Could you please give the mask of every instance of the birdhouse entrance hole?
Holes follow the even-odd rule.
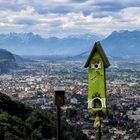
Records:
[[[98,64],[95,64],[95,68],[98,68]]]
[[[93,99],[92,105],[93,109],[98,109],[96,110],[100,109],[98,110],[102,109],[102,102],[100,98],[96,97]]]

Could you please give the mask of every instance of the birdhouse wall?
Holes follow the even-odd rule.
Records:
[[[107,108],[107,104],[106,87],[106,81],[105,68],[107,68],[111,65],[110,64],[101,46],[100,42],[95,42],[95,43],[91,52],[88,58],[86,63],[85,64],[85,68],[89,67],[88,68],[88,110],[89,114],[91,117],[95,117],[97,113],[101,115],[99,116],[104,116],[106,115],[108,110]]]
[[[99,95],[101,99],[102,98],[106,98],[106,92],[105,77],[105,67],[102,59],[100,55],[97,51],[95,51],[89,65],[88,70],[88,99],[92,99],[94,96]]]

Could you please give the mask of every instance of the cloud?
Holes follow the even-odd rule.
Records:
[[[118,1],[110,0],[104,0],[100,1],[92,0],[80,0],[82,1],[74,0],[48,0],[50,1],[37,0],[31,1],[33,0],[0,0],[0,32],[31,32],[38,33],[44,36],[66,36],[72,34],[78,34],[91,33],[95,32],[97,33],[106,35],[110,33],[114,30],[131,29],[131,30],[136,29],[140,29],[140,15],[139,17],[140,9],[140,3],[136,0],[133,1],[129,0],[116,0]]]

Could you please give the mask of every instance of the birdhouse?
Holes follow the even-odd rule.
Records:
[[[65,103],[64,97],[65,91],[66,90],[62,87],[56,87],[55,89],[54,87],[55,95],[55,105],[59,107],[64,105]]]
[[[107,112],[107,104],[106,87],[106,83],[105,68],[107,68],[111,65],[110,64],[101,46],[100,42],[95,42],[95,43],[91,52],[89,56],[85,65],[85,68],[88,68],[88,111],[90,116],[95,116],[96,113],[101,112],[103,113],[101,114],[106,114]]]

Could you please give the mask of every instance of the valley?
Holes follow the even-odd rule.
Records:
[[[91,140],[94,135],[95,131],[91,130],[93,122],[89,118],[87,111],[87,69],[84,68],[84,61],[37,61],[39,62],[20,64],[21,69],[13,71],[7,74],[0,76],[0,91],[6,94],[11,97],[15,100],[18,100],[33,107],[39,107],[47,111],[55,111],[55,107],[53,102],[54,98],[54,86],[64,86],[66,90],[65,101],[66,99],[66,104],[63,108],[63,116],[69,124],[82,130]],[[138,116],[139,112],[140,90],[140,79],[139,81],[140,73],[140,66],[139,62],[130,62],[111,61],[111,67],[107,71],[107,90],[109,107],[109,111],[108,118],[103,121],[102,132],[104,139],[108,139],[112,135],[115,140],[122,138],[125,139],[130,139],[135,140],[140,138],[139,133],[139,129],[140,121]]]

